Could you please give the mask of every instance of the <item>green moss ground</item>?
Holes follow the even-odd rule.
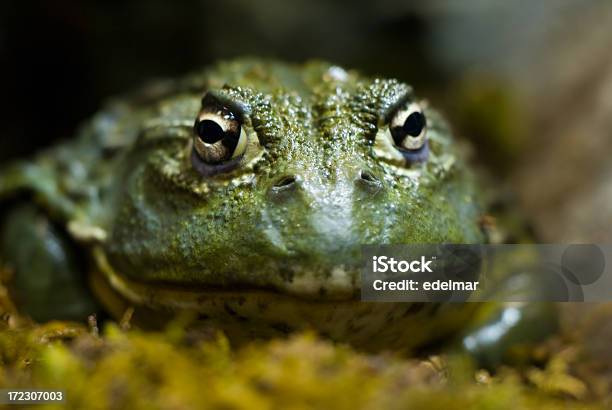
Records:
[[[551,409],[568,408],[589,409],[606,408],[608,387],[601,373],[589,367],[580,346],[561,340],[554,340],[542,347],[540,367],[501,368],[493,378],[487,372],[475,370],[465,358],[440,356],[421,359],[404,358],[390,353],[373,355],[360,353],[347,346],[337,345],[309,333],[297,334],[288,339],[257,342],[233,349],[221,334],[197,338],[184,332],[179,320],[160,333],[123,328],[115,323],[107,323],[99,333],[95,322],[88,325],[58,322],[35,324],[10,311],[9,302],[3,301],[4,314],[0,323],[0,388],[44,388],[65,390],[67,399],[66,404],[53,406],[35,405],[36,409],[56,408],[117,409],[183,409],[200,408],[223,409],[381,409]]]

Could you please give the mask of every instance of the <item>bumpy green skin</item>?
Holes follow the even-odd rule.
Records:
[[[111,104],[84,127],[78,138],[39,155],[34,161],[16,164],[0,175],[0,195],[6,197],[25,190],[86,249],[100,249],[114,272],[149,289],[178,286],[205,290],[208,294],[227,291],[244,293],[261,290],[298,299],[321,300],[356,300],[359,287],[360,245],[368,244],[433,243],[480,243],[486,240],[479,223],[483,208],[476,183],[444,121],[436,112],[426,107],[430,156],[424,164],[401,164],[380,156],[374,148],[388,116],[400,103],[416,100],[410,86],[396,80],[367,78],[318,61],[300,66],[254,60],[240,60],[219,64],[206,71],[155,86]],[[205,91],[244,110],[244,127],[260,144],[236,171],[211,177],[202,177],[190,163],[192,127]],[[288,176],[296,180],[290,187],[278,188]],[[150,293],[147,301],[156,304]],[[242,313],[257,318],[256,313]]]
[[[157,102],[152,114],[164,125],[144,133],[123,162],[128,168],[120,181],[122,193],[109,224],[102,226],[111,233],[107,248],[116,269],[138,279],[219,286],[268,287],[300,293],[315,292],[335,286],[330,279],[331,268],[341,265],[352,266],[359,262],[359,249],[362,244],[426,242],[477,242],[483,240],[477,221],[481,211],[475,202],[476,193],[464,165],[458,162],[450,169],[443,169],[450,156],[455,156],[448,131],[434,113],[428,113],[433,154],[418,179],[402,175],[373,155],[372,144],[379,122],[401,99],[411,95],[410,87],[393,80],[373,80],[351,77],[345,81],[327,80],[329,65],[314,64],[303,68],[243,62],[222,66],[204,75],[196,93],[176,96]],[[265,151],[264,157],[251,169],[207,179],[195,172],[188,159],[192,123],[204,89],[211,90],[244,107]],[[297,185],[288,192],[275,192],[273,186],[288,175],[297,178]],[[354,291],[358,272],[352,269],[341,288],[330,291]],[[381,181],[380,186],[371,186],[360,179],[360,171],[368,171]]]

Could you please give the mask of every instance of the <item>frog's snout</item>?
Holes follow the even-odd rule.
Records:
[[[288,194],[298,195],[297,191],[302,188],[305,178],[297,173],[288,173],[276,178],[270,186],[268,190],[268,195],[272,200],[287,199]],[[364,192],[379,192],[383,187],[382,179],[371,170],[365,167],[354,170],[348,178],[348,186],[352,180],[353,189]],[[337,186],[337,191],[342,191],[346,192],[346,186]],[[333,185],[347,185],[347,181],[342,181]],[[321,178],[318,182],[326,178]]]
[[[372,240],[372,232],[376,231],[382,216],[376,205],[382,198],[377,196],[385,190],[385,185],[379,176],[372,170],[357,164],[352,167],[345,167],[339,172],[315,172],[308,170],[301,172],[287,172],[277,176],[269,181],[267,194],[269,199],[263,211],[264,230],[269,242],[276,249],[299,258],[312,258],[329,263],[354,263],[358,251],[367,240]]]

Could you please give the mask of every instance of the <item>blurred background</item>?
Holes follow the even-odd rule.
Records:
[[[187,1],[138,0],[25,2],[11,0],[0,3],[0,79],[1,85],[0,162],[24,156],[74,134],[80,123],[99,109],[108,97],[128,91],[153,79],[179,75],[221,59],[247,55],[299,62],[317,57],[371,74],[399,78],[414,85],[419,96],[426,98],[447,114],[458,135],[473,140],[476,160],[516,193],[518,203],[533,221],[541,242],[604,242],[612,240],[612,98],[612,3],[593,0],[562,0],[538,2],[519,0],[493,2],[481,0],[417,2],[384,0],[380,1],[263,0]]]

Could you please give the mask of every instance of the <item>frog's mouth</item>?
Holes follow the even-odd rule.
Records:
[[[349,286],[341,279],[334,285],[333,279],[327,289],[333,290],[329,292],[316,287],[308,280],[296,281],[287,290],[278,290],[266,288],[241,288],[231,289],[201,285],[182,285],[164,283],[154,284],[141,282],[127,277],[114,270],[109,262],[104,251],[97,246],[92,252],[98,268],[94,273],[93,284],[97,293],[108,294],[110,289],[99,290],[108,287],[132,304],[181,310],[183,309],[198,310],[204,306],[208,306],[212,301],[233,300],[237,298],[243,298],[247,295],[280,303],[290,301],[301,300],[307,303],[335,303],[360,301],[359,283],[353,283]],[[331,271],[331,277],[345,277],[347,273],[338,267]]]
[[[123,323],[158,328],[165,325],[174,318],[178,312],[185,311],[188,324],[202,330],[222,331],[233,344],[251,341],[255,339],[275,337],[306,329],[313,330],[331,339],[349,343],[353,346],[371,351],[400,349],[404,352],[435,340],[444,338],[462,324],[477,304],[465,304],[459,309],[454,306],[446,307],[433,303],[365,303],[355,294],[347,296],[342,300],[319,296],[307,298],[271,290],[251,289],[233,291],[213,289],[159,287],[135,282],[114,272],[108,264],[103,252],[96,250],[95,255],[100,269],[91,275],[93,290],[109,313]],[[433,315],[439,316],[435,323],[431,320]]]

